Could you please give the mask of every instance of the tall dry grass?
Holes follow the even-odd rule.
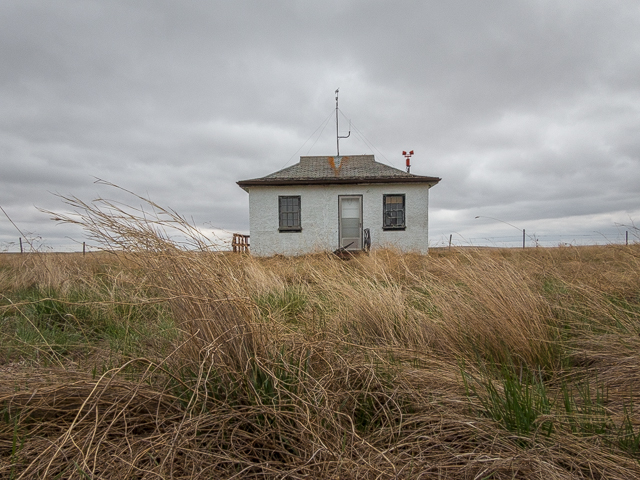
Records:
[[[634,407],[639,389],[640,252],[637,245],[554,249],[433,251],[428,257],[383,250],[345,260],[324,254],[293,258],[259,258],[221,253],[176,213],[137,197],[148,205],[148,213],[101,200],[89,204],[67,197],[76,214],[56,218],[81,224],[90,236],[111,253],[92,259],[68,256],[0,257],[3,320],[29,313],[24,304],[12,300],[21,290],[54,288],[59,298],[80,288],[93,292],[86,302],[96,312],[110,302],[161,305],[170,315],[177,331],[168,351],[151,342],[141,355],[122,356],[102,370],[86,368],[60,354],[55,362],[9,355],[1,368],[0,475],[9,478],[595,478],[632,478],[640,475],[640,428]],[[139,321],[155,323],[151,315]]]

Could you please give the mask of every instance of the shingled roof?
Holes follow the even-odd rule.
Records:
[[[374,155],[358,155],[354,156],[302,156],[299,163],[263,177],[236,182],[242,188],[254,186],[305,185],[350,184],[375,183],[424,183],[432,186],[438,183],[441,179],[437,177],[423,176],[412,174],[375,161]]]

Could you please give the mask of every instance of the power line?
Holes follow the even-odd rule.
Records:
[[[311,138],[315,135],[318,130],[322,127],[322,131],[323,131],[327,124],[329,119],[333,116],[334,112],[333,108],[327,117],[316,129],[309,137],[299,148],[288,160],[281,168],[280,170],[281,170],[286,167],[289,163],[302,149]]]
[[[329,122],[329,120],[331,116],[329,116],[325,121],[322,130],[311,147],[309,149],[307,152],[307,156],[321,137],[324,131]]]
[[[370,141],[366,138],[364,134],[359,130],[355,124],[351,123],[351,125],[353,128],[355,132],[361,139],[372,151],[374,150],[383,158],[384,158],[387,163],[391,163],[387,157]]]

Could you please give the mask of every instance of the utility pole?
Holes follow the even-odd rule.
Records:
[[[339,88],[335,90],[336,108],[336,129],[337,151],[337,156],[340,156],[339,149],[339,139],[342,138],[348,138],[350,135],[350,128],[347,136],[340,136],[339,133],[339,117],[338,98]]]

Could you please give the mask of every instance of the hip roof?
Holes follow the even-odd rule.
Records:
[[[242,188],[254,186],[306,185],[350,184],[367,183],[424,183],[432,186],[438,183],[442,178],[412,174],[375,161],[374,155],[356,155],[354,156],[302,156],[299,163],[263,177],[240,181],[236,182]]]

